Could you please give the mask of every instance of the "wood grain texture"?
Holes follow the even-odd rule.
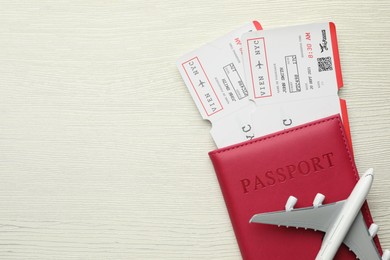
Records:
[[[388,166],[390,154],[390,88],[389,84],[390,4],[389,0],[323,1],[140,1],[61,1],[0,1],[0,259],[241,259],[219,187],[207,152],[214,149],[207,122],[202,121],[175,66],[178,57],[253,19],[259,20],[265,28],[328,20],[333,20],[337,24],[340,53],[345,86],[340,95],[347,100],[357,166],[361,171],[371,166],[376,169],[376,178],[368,200],[375,220],[381,227],[379,235],[384,248],[390,248],[390,180]]]

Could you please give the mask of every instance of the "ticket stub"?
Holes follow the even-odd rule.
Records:
[[[260,30],[261,26],[257,21],[253,21],[206,45],[181,57],[177,62],[177,66],[182,77],[199,111],[204,119],[209,120],[212,124],[212,128],[211,133],[218,147],[222,147],[244,141],[254,137],[252,127],[250,122],[251,118],[252,105],[248,98],[248,89],[246,85],[243,71],[242,58],[242,45],[241,38],[242,34],[253,31]]]
[[[335,27],[334,23],[318,23],[259,31],[243,34],[243,60],[249,98],[255,102],[256,107],[252,118],[256,136],[260,136],[312,121],[324,117],[340,113],[343,119],[346,115],[345,101],[340,101],[337,90],[342,87],[342,79]]]

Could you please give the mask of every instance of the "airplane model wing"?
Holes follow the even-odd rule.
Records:
[[[282,211],[259,214],[255,215],[251,218],[250,222],[253,222],[267,224],[271,224],[281,226],[293,227],[318,230],[326,232],[333,221],[344,205],[345,201],[341,201],[325,205],[321,205],[317,207],[311,207],[296,209],[289,211]]]
[[[353,251],[359,259],[381,259],[380,255],[374,242],[372,238],[376,235],[378,228],[375,224],[371,225],[370,229],[368,230],[364,220],[361,212],[359,212],[353,224],[343,242],[349,249]]]

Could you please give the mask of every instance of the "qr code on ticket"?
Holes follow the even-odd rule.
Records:
[[[331,57],[329,56],[330,57],[325,57],[317,58],[319,72],[325,71],[329,71],[333,70],[332,61]]]

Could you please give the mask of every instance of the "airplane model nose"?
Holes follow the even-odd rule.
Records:
[[[364,174],[362,177],[363,178],[370,176],[373,177],[374,176],[373,172],[373,168],[369,168]]]

